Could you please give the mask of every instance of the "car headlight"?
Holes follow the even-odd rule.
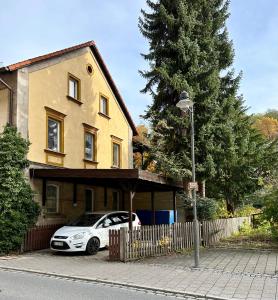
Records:
[[[72,236],[72,239],[75,240],[81,239],[84,238],[85,234],[85,232],[81,232],[83,233],[74,234],[76,235]]]

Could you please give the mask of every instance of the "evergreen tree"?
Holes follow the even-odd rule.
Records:
[[[24,174],[24,170],[29,166],[26,157],[28,150],[29,143],[18,134],[16,128],[8,126],[6,126],[3,132],[0,136],[0,253],[8,253],[9,251],[18,250],[22,243],[24,235],[29,227],[33,225],[35,222],[39,213],[39,205],[33,201],[33,192]]]
[[[240,181],[235,172],[240,172],[240,167],[245,168],[241,173],[252,179],[256,174],[253,169],[260,169],[261,157],[268,149],[251,128],[249,120],[246,116],[242,98],[237,96],[238,89],[241,76],[235,76],[231,69],[234,55],[232,43],[229,39],[226,25],[226,21],[229,15],[228,11],[229,1],[223,0],[163,0],[155,1],[147,0],[150,11],[142,11],[142,16],[139,20],[139,26],[142,33],[149,41],[149,53],[142,56],[150,63],[150,70],[140,72],[148,82],[142,92],[151,93],[153,100],[152,105],[148,107],[145,116],[151,123],[153,131],[153,153],[159,169],[172,176],[187,178],[191,175],[189,118],[183,115],[176,106],[181,92],[186,89],[194,103],[195,115],[195,126],[197,179],[210,181],[210,189],[225,197],[231,211],[235,205],[238,201],[238,197],[244,195],[250,186],[250,182]],[[238,183],[245,186],[238,195],[235,191]],[[260,152],[253,160],[254,148]],[[252,157],[252,164],[247,166]],[[264,169],[260,174],[268,170]]]

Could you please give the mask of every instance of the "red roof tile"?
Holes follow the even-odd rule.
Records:
[[[89,41],[84,43],[67,48],[57,51],[40,56],[33,58],[28,59],[23,61],[0,68],[0,72],[11,72],[33,64],[45,60],[60,56],[67,53],[86,47],[90,47],[98,62],[118,101],[131,127],[134,135],[138,135],[135,125],[127,108],[122,97],[119,92],[113,79],[99,51],[96,46],[94,41]]]

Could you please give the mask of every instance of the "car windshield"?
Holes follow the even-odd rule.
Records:
[[[68,226],[82,226],[86,227],[87,226],[91,226],[93,225],[105,215],[103,214],[86,214],[81,216],[77,219],[69,223]]]

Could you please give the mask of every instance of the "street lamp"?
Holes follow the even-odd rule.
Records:
[[[194,142],[195,144],[194,135],[194,105],[193,101],[189,99],[189,94],[185,91],[183,91],[180,95],[180,99],[176,106],[182,110],[184,112],[190,112],[191,134],[191,149],[192,171],[192,191],[193,209],[194,221],[193,219],[194,233],[194,248],[195,268],[199,267],[199,226],[197,217],[196,198],[196,184],[195,179],[196,181],[195,166],[195,157]]]

